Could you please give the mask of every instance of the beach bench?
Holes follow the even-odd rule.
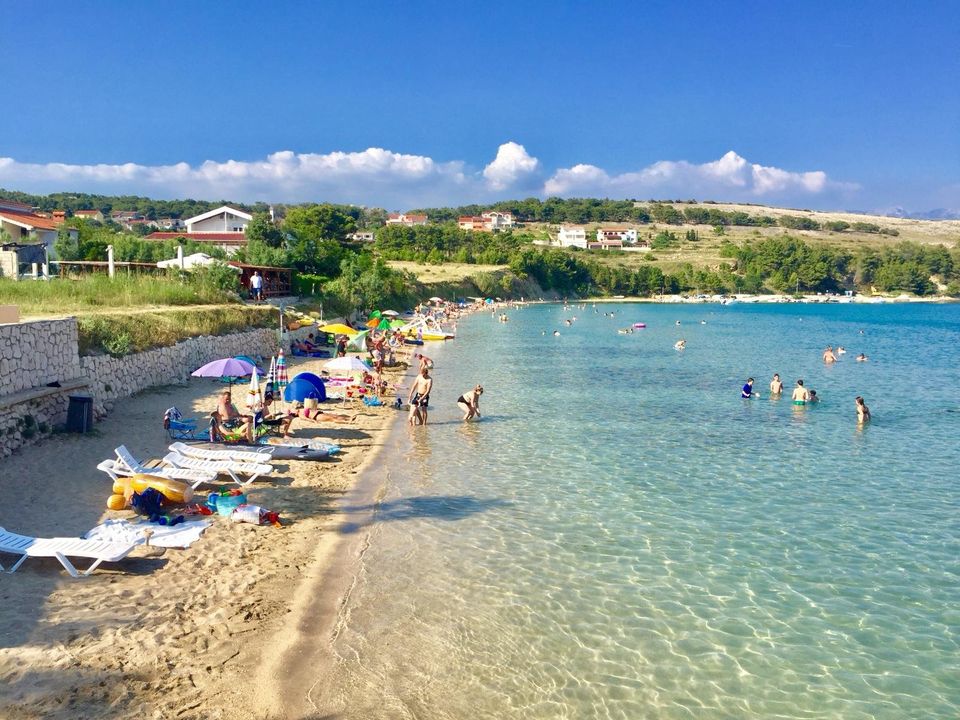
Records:
[[[217,476],[216,472],[185,468],[165,467],[150,468],[135,459],[126,446],[122,445],[114,449],[118,460],[114,461],[103,461],[96,467],[111,476],[112,479],[117,480],[117,475],[124,476],[139,474],[148,474],[178,480],[189,483],[194,490],[201,484],[213,482]]]
[[[125,464],[113,459],[107,459],[97,464],[97,469],[105,473],[115,482],[119,482],[121,478],[141,474],[146,474],[181,481],[188,484],[194,489],[205,483],[211,483],[216,480],[217,474],[213,472],[206,472],[202,471],[170,467],[143,468],[142,470],[132,471]]]
[[[8,571],[0,564],[0,570],[9,574],[15,573],[28,557],[56,558],[72,577],[89,576],[102,562],[117,562],[126,557],[141,541],[122,543],[74,538],[38,538],[11,533],[0,526],[0,552],[21,556]],[[95,560],[86,570],[81,572],[74,566],[68,557],[81,557]]]
[[[206,448],[190,445],[180,442],[175,442],[169,446],[169,450],[184,456],[210,460],[221,460],[233,462],[247,462],[258,463],[271,460],[272,446],[264,446],[263,451],[235,450],[228,448],[220,449]]]
[[[178,468],[194,469],[206,471],[210,471],[229,476],[234,482],[241,486],[248,485],[263,475],[270,475],[274,469],[270,464],[260,463],[239,462],[224,460],[212,460],[186,456],[175,452],[170,452],[163,458],[163,462]],[[247,480],[241,480],[241,476],[247,476]]]

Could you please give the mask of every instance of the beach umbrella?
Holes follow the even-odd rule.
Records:
[[[243,360],[239,360],[235,358],[223,358],[206,364],[191,373],[195,377],[213,377],[217,378],[234,377],[244,377],[256,372],[255,366]]]
[[[268,389],[272,390],[276,383],[276,356],[271,356],[271,360],[270,367],[265,380]]]
[[[287,385],[289,381],[284,353],[280,350],[277,357],[276,364],[276,386],[278,390],[282,392]]]
[[[435,296],[430,298],[429,297],[430,302],[438,303],[442,303],[444,299]]]
[[[397,329],[403,328],[406,324],[405,320],[395,319],[390,321],[389,325],[390,329],[396,330]]]
[[[352,335],[356,333],[356,329],[341,323],[332,323],[334,324],[321,325],[318,329],[323,332],[330,334],[337,335],[341,334],[346,335]]]
[[[251,373],[251,381],[246,400],[246,406],[255,413],[262,409],[263,404],[260,390],[259,377],[258,371]]]
[[[380,318],[382,313],[378,310],[375,310],[370,314],[369,319]]]
[[[396,311],[392,310],[386,310],[381,312],[382,317],[383,316],[390,317],[397,317],[401,314]]]
[[[381,321],[381,318],[371,318],[366,322],[366,326],[371,329],[377,328]]]
[[[350,339],[346,346],[349,348],[354,348],[362,351],[366,349],[365,341],[366,337],[370,331],[369,330],[365,330],[358,333]]]
[[[324,365],[324,369],[333,372],[369,372],[373,369],[358,358],[351,356],[345,356],[327,361]]]

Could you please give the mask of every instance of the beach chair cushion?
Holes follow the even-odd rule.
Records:
[[[21,556],[8,571],[0,564],[0,570],[10,574],[14,573],[28,557],[47,557],[56,558],[72,577],[88,576],[103,562],[117,562],[127,556],[141,541],[121,543],[97,540],[85,540],[77,538],[38,538],[11,533],[0,526],[0,552]],[[81,572],[70,562],[69,557],[93,558],[94,562],[85,570]]]

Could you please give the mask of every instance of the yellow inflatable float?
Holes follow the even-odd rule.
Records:
[[[128,506],[130,498],[134,492],[142,492],[148,488],[152,488],[158,491],[170,502],[181,504],[189,503],[193,498],[194,493],[192,488],[185,483],[180,481],[147,474],[137,474],[130,477],[122,478],[115,482],[112,489],[113,493],[108,499],[107,507],[112,510],[121,510]]]

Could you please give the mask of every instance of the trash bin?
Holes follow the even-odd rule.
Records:
[[[92,431],[93,421],[93,397],[86,395],[70,395],[67,417],[66,428],[68,432],[84,433]]]

